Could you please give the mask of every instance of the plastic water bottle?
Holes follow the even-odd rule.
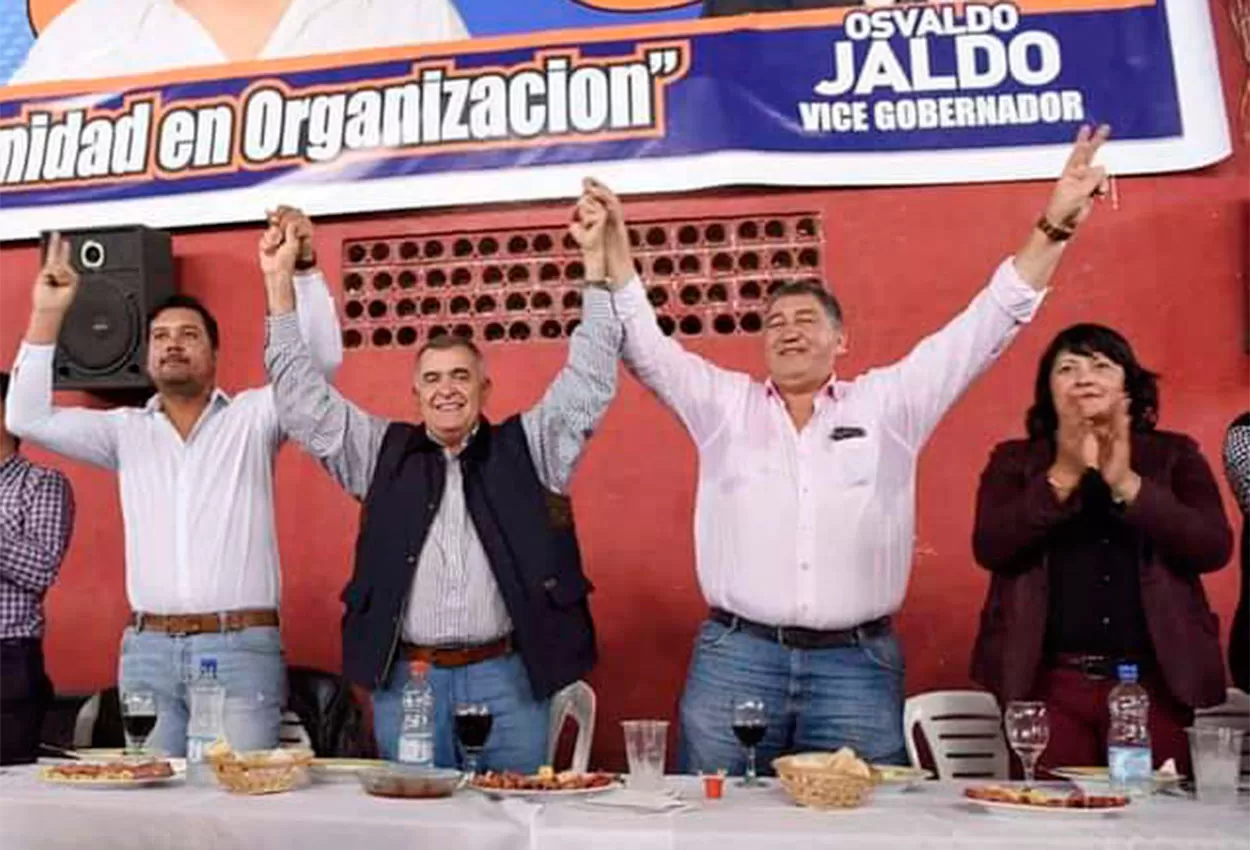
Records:
[[[435,704],[433,690],[428,678],[430,666],[425,662],[415,662],[411,665],[409,679],[402,692],[403,719],[398,745],[398,762],[421,767],[432,767],[434,762],[434,742]]]
[[[199,677],[188,686],[190,713],[188,724],[187,759],[187,782],[194,784],[212,784],[212,770],[205,760],[206,753],[217,741],[224,740],[224,714],[226,693],[224,688],[217,680],[217,662],[215,658],[205,658],[201,660]]]
[[[1123,664],[1118,667],[1119,684],[1112,690],[1109,699],[1110,723],[1108,738],[1108,761],[1110,781],[1116,791],[1133,795],[1144,795],[1151,792],[1153,783],[1151,746],[1148,724],[1149,700],[1147,692],[1138,682],[1137,665]]]

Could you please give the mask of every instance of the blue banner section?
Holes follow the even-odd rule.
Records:
[[[854,12],[839,26],[748,29],[521,48],[145,87],[100,96],[89,106],[39,96],[0,103],[0,175],[6,207],[146,197],[252,186],[280,177],[291,182],[360,182],[411,175],[541,165],[688,156],[728,150],[798,153],[857,153],[992,148],[1065,143],[1081,123],[1110,123],[1118,140],[1167,138],[1183,131],[1167,23],[1162,6],[1024,15],[1011,3],[912,8],[909,15]]]

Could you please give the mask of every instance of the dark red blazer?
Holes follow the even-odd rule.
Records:
[[[1211,611],[1199,575],[1222,568],[1231,555],[1232,534],[1211,469],[1193,440],[1181,434],[1158,431],[1132,434],[1132,467],[1142,478],[1142,488],[1132,504],[1108,522],[1124,522],[1136,530],[1142,603],[1157,661],[1169,690],[1179,701],[1194,708],[1220,704],[1225,698],[1224,667],[1219,645],[1218,617]],[[1060,504],[1045,479],[1055,453],[1049,440],[1015,440],[996,445],[980,481],[973,544],[976,561],[993,573],[973,653],[972,678],[995,693],[1001,702],[1030,697],[1041,662],[1048,609],[1048,541],[1064,533],[1067,522],[1079,511],[1079,494]]]

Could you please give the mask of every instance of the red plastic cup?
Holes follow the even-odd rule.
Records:
[[[721,799],[723,794],[724,775],[706,775],[702,777],[704,786],[705,796],[708,799]]]

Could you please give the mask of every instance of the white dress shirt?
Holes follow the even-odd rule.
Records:
[[[870,371],[852,381],[831,380],[817,396],[812,420],[799,432],[771,384],[716,367],[662,334],[641,283],[637,279],[615,296],[625,329],[624,357],[630,370],[679,416],[697,445],[699,461],[695,514],[696,566],[701,589],[709,604],[765,624],[841,630],[896,612],[904,599],[913,550],[917,454],[941,417],[975,378],[993,362],[1035,312],[1044,296],[1021,279],[1009,258],[961,314],[894,365]]]
[[[164,71],[183,67],[221,64],[229,61],[207,30],[174,0],[75,0],[43,30],[23,64],[8,82],[14,84],[69,79],[88,79]],[[264,60],[468,38],[468,34],[452,0],[292,0],[256,59]]]
[[[5,405],[6,426],[11,432],[65,456],[118,472],[124,528],[127,596],[132,610],[159,614],[216,612],[255,608],[277,608],[280,594],[279,563],[273,511],[273,460],[285,434],[280,430],[271,386],[245,390],[232,397],[218,389],[184,442],[163,411],[157,395],[142,408],[120,408],[106,411],[52,406],[52,373],[55,345],[21,344]],[[319,271],[296,277],[297,301],[301,330],[322,372],[333,373],[342,361],[341,337],[334,302]]]

